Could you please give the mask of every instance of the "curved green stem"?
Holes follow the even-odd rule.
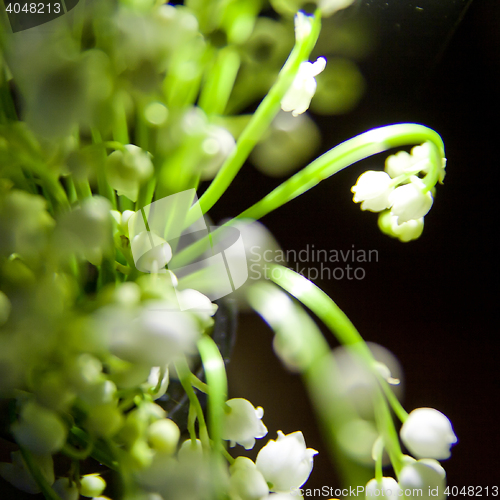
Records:
[[[175,363],[176,371],[180,381],[188,397],[191,406],[193,407],[199,422],[199,427],[200,439],[205,449],[210,449],[210,443],[206,423],[201,405],[191,384],[191,377],[192,373],[189,368],[186,359],[182,358]]]
[[[385,380],[381,380],[376,369],[376,362],[371,352],[363,339],[350,320],[329,296],[309,280],[297,273],[282,266],[272,264],[270,268],[270,279],[296,298],[311,310],[330,330],[337,338],[339,342],[353,351],[380,380],[382,387],[386,385]],[[378,386],[375,391],[375,408],[380,430],[383,436],[385,446],[388,451],[396,473],[400,470],[402,453],[399,443],[398,434],[394,425],[389,408],[381,390]]]
[[[265,132],[280,109],[280,102],[292,83],[301,63],[307,60],[316,43],[321,28],[321,16],[319,10],[315,14],[311,31],[307,37],[297,42],[281,71],[276,82],[259,106],[239,138],[235,148],[199,201],[203,213],[207,212],[218,200],[226,190],[243,165],[249,154]]]
[[[444,144],[438,133],[427,127],[417,124],[406,123],[386,126],[370,130],[338,145],[321,156],[283,183],[254,205],[235,218],[237,219],[248,218],[256,220],[294,199],[341,170],[363,159],[390,149],[407,145],[418,144],[429,141],[432,145],[434,153],[431,170],[423,180],[428,185],[434,181],[433,187],[439,175],[439,171],[436,157],[444,158]]]
[[[208,391],[208,405],[210,429],[210,434],[216,451],[220,453],[224,446],[222,439],[222,424],[225,404],[227,399],[227,380],[224,361],[216,344],[211,337],[204,335],[198,342],[198,348],[202,361],[207,381]]]

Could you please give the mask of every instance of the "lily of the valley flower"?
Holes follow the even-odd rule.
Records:
[[[236,458],[235,462],[230,468],[230,487],[233,494],[243,500],[262,500],[268,496],[269,492],[268,486],[262,474],[257,468],[255,464],[248,458],[240,456]]]
[[[389,500],[393,500],[400,499],[403,493],[400,487],[395,479],[390,477],[383,477],[380,483],[375,479],[370,480],[367,484],[365,490],[366,498],[369,499],[381,496]]]
[[[319,452],[306,446],[302,432],[299,431],[286,435],[279,431],[277,440],[270,440],[267,445],[262,448],[257,456],[256,463],[257,467],[267,481],[271,491],[278,492],[289,492],[294,488],[300,488],[308,478],[313,468],[313,456]]]
[[[410,413],[407,419],[402,426],[400,433],[402,441],[411,453],[419,458],[430,458],[441,460],[449,458],[451,454],[450,447],[457,442],[457,438],[453,430],[450,420],[442,413],[437,410],[430,408],[418,408]]]
[[[291,86],[281,101],[281,109],[286,112],[291,112],[295,117],[305,112],[309,107],[311,100],[315,93],[317,85],[315,77],[325,69],[326,65],[326,58],[320,57],[313,63],[307,61],[302,63],[299,68],[298,72]]]
[[[396,216],[398,224],[418,219],[425,216],[429,211],[433,203],[433,198],[430,192],[426,191],[426,187],[423,181],[416,176],[412,176],[410,183],[398,187],[390,194],[389,199],[392,215]]]
[[[390,206],[389,197],[394,189],[392,185],[392,179],[387,173],[378,171],[365,171],[358,179],[356,183],[351,189],[354,194],[353,201],[357,203],[361,202],[361,209],[376,212],[382,211]]]
[[[424,226],[424,219],[423,217],[398,224],[398,218],[389,211],[385,211],[380,214],[378,221],[379,227],[383,233],[396,238],[403,242],[406,242],[417,239],[421,236]]]
[[[252,449],[255,444],[255,439],[264,437],[267,433],[267,429],[261,420],[265,411],[260,407],[256,408],[247,400],[240,398],[236,398],[227,401],[228,411],[224,414],[223,421],[223,439],[229,440],[232,447],[237,443],[247,449]]]
[[[446,472],[436,460],[430,459],[425,459],[416,461],[410,457],[405,457],[405,464],[398,476],[400,487],[404,490],[419,491],[419,498],[426,500],[436,499],[441,500],[446,497],[444,493],[445,489],[445,484]]]

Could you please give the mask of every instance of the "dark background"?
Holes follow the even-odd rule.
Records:
[[[357,108],[345,116],[317,117],[324,132],[324,150],[372,127],[405,121],[422,123],[438,131],[445,141],[448,163],[445,185],[438,188],[433,208],[426,217],[424,233],[419,240],[404,244],[380,234],[374,214],[363,212],[353,202],[350,188],[365,169],[382,169],[384,155],[345,170],[262,220],[285,249],[305,249],[307,245],[323,249],[377,249],[380,262],[366,265],[366,279],[316,281],[348,315],[366,340],[376,342],[390,349],[400,361],[405,372],[404,406],[408,411],[421,406],[435,407],[450,417],[459,440],[449,460],[444,462],[449,486],[490,486],[500,484],[498,465],[499,431],[498,327],[495,320],[498,300],[498,218],[496,172],[498,165],[498,90],[500,86],[500,3],[496,0],[475,0],[465,13],[465,2],[443,1],[435,2],[363,2],[358,11],[368,15],[377,36],[373,51],[358,63],[367,81],[367,91]],[[229,373],[232,396],[248,398],[254,405],[263,405],[270,438],[275,439],[278,428],[287,433],[302,429],[308,445],[320,451],[307,487],[341,486],[320,436],[299,377],[287,373],[272,354],[272,333],[258,317],[242,314],[238,331],[239,336]],[[278,184],[249,168],[241,172],[217,209],[211,210],[214,218],[237,214]],[[407,8],[422,5],[428,7],[439,3],[434,25],[430,15],[425,23]],[[394,25],[397,18],[402,20],[397,30]],[[465,15],[457,27],[460,13]]]

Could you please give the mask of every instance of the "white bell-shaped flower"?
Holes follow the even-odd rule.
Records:
[[[370,480],[367,484],[365,490],[366,498],[371,499],[377,497],[382,497],[388,500],[393,500],[400,499],[403,493],[400,486],[394,478],[390,477],[383,477],[381,482],[379,482],[375,479]]]
[[[433,203],[433,197],[429,191],[425,191],[426,187],[423,181],[417,177],[413,176],[410,183],[396,188],[389,196],[389,201],[392,215],[396,216],[398,224],[418,219],[426,215],[430,209]]]
[[[271,491],[278,492],[289,492],[294,488],[300,488],[307,480],[313,468],[313,456],[318,453],[315,449],[306,448],[306,444],[302,432],[299,431],[286,435],[279,431],[277,440],[270,440],[267,445],[262,448],[257,456],[256,463],[257,467],[263,475],[270,487]]]
[[[231,499],[235,496],[243,500],[262,500],[267,499],[269,492],[268,486],[262,474],[257,468],[254,462],[248,458],[244,457],[237,457],[234,463],[230,468],[231,475],[230,479]]]
[[[391,177],[387,173],[379,171],[365,171],[358,179],[356,183],[351,189],[354,194],[353,201],[357,203],[361,202],[361,210],[369,210],[373,212],[379,212],[390,207],[389,197],[394,190]]]
[[[416,461],[409,457],[405,457],[406,463],[399,474],[399,485],[404,491],[409,490],[413,492],[418,492],[418,499],[428,500],[435,499],[440,500],[445,499],[445,486],[446,472],[436,460],[430,459],[425,459]]]
[[[408,242],[419,238],[423,232],[424,226],[424,219],[423,217],[398,224],[398,218],[387,211],[380,214],[378,222],[379,227],[383,233],[396,238],[403,242]]]
[[[450,420],[442,413],[437,410],[430,408],[418,408],[410,413],[407,419],[402,426],[400,433],[402,441],[411,453],[419,458],[431,458],[441,460],[449,458],[451,454],[450,450],[451,446],[457,442],[457,438],[453,430]]]
[[[240,398],[236,398],[226,401],[229,408],[228,413],[224,413],[222,428],[223,428],[222,439],[229,440],[232,447],[237,443],[247,449],[252,449],[255,444],[255,439],[264,437],[267,433],[267,429],[261,420],[265,411],[260,407],[256,408],[247,400]]]
[[[320,57],[313,63],[307,61],[302,63],[299,68],[298,72],[291,86],[281,101],[281,109],[286,112],[291,111],[293,116],[297,116],[305,112],[309,107],[311,100],[315,93],[317,85],[315,77],[325,69],[326,65],[326,58]]]

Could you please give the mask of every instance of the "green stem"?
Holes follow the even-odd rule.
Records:
[[[355,137],[342,143],[325,153],[289,179],[283,183],[262,199],[237,217],[235,219],[248,218],[257,220],[304,193],[332,175],[349,166],[361,160],[389,149],[414,144],[419,144],[428,141],[433,145],[434,157],[439,154],[440,158],[444,158],[444,147],[442,139],[437,132],[422,125],[407,123],[376,128]],[[436,180],[439,173],[437,166],[437,161],[435,157],[431,165],[435,165],[423,180],[426,184]]]
[[[240,59],[237,50],[234,46],[227,46],[217,52],[216,59],[210,71],[201,93],[199,101],[199,107],[204,110],[207,115],[222,115],[227,105],[240,65]]]
[[[297,42],[281,71],[276,82],[258,107],[247,126],[239,137],[235,148],[199,201],[204,214],[211,209],[226,190],[243,165],[254,147],[263,135],[280,109],[280,102],[292,83],[301,63],[307,60],[318,38],[321,25],[321,16],[318,10],[315,14],[311,31],[307,37]]]
[[[224,445],[222,438],[222,423],[224,415],[224,408],[227,398],[227,379],[224,361],[216,344],[211,337],[204,335],[198,342],[198,346],[204,369],[208,387],[208,405],[210,429],[210,435],[212,439],[215,450],[220,453]]]
[[[297,273],[282,266],[271,264],[270,269],[270,279],[296,298],[312,311],[330,330],[337,338],[340,343],[346,346],[359,357],[368,368],[380,379],[376,367],[376,362],[371,352],[363,339],[350,320],[329,296],[309,280]],[[383,397],[382,391],[377,387],[375,391],[375,408],[383,435],[385,445],[387,449],[396,472],[400,471],[402,454],[399,442],[398,435],[393,422],[387,402]],[[385,381],[381,381],[384,387]]]
[[[347,167],[359,161],[368,157],[390,149],[407,145],[418,144],[429,141],[435,153],[439,152],[440,162],[444,155],[444,144],[438,133],[431,129],[419,124],[406,123],[386,126],[370,130],[338,145],[321,156],[280,185],[259,201],[236,217],[221,227],[230,226],[242,219],[257,220],[299,196],[334,174]],[[176,255],[176,265],[180,266],[188,263],[203,252],[207,244],[207,238],[203,238]],[[424,179],[424,183],[428,177],[431,181],[439,176],[438,163],[436,159],[430,171]],[[199,200],[201,205],[204,194]]]
[[[99,194],[107,198],[111,202],[113,210],[117,210],[117,203],[115,194],[113,189],[108,185],[105,173],[104,168],[97,168],[96,172]],[[102,140],[100,132],[96,128],[91,131],[94,144],[99,144],[103,146],[102,154],[101,155],[102,165],[104,166],[106,159],[105,145]]]
[[[199,422],[199,427],[200,439],[204,448],[208,450],[210,447],[210,443],[206,423],[201,405],[191,384],[191,376],[192,374],[185,358],[176,361],[175,365],[176,371],[180,381],[187,395],[191,405],[194,409]]]

